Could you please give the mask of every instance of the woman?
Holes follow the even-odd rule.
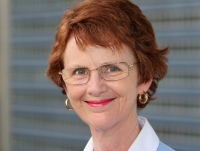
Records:
[[[89,125],[92,136],[84,150],[87,151],[146,151],[171,151],[173,150],[161,142],[148,122],[144,117],[138,117],[137,113],[138,109],[144,108],[154,97],[158,82],[167,74],[166,55],[168,52],[168,48],[163,49],[159,49],[156,44],[154,32],[151,24],[143,14],[139,8],[128,0],[85,0],[73,9],[66,12],[61,22],[58,27],[52,52],[49,59],[49,67],[47,71],[47,76],[57,85],[63,89],[63,93],[67,95],[66,106],[69,110],[74,110],[83,121]]]

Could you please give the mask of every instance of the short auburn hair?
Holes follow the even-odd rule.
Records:
[[[64,82],[62,78],[58,73],[60,71],[64,68],[63,60],[63,56],[68,40],[72,36],[74,36],[78,47],[84,51],[84,48],[89,45],[97,45],[102,47],[114,49],[116,51],[122,49],[122,45],[126,45],[132,50],[133,54],[138,61],[137,65],[137,69],[139,74],[139,78],[138,85],[147,82],[152,79],[152,82],[148,91],[149,98],[148,102],[155,99],[154,95],[156,91],[159,81],[166,75],[167,71],[167,59],[166,55],[168,52],[168,47],[163,49],[158,48],[156,42],[154,31],[152,26],[149,20],[145,16],[142,12],[139,7],[128,0],[85,0],[71,10],[68,10],[64,15],[57,29],[55,40],[49,59],[49,66],[46,75],[59,87],[63,88]],[[138,108],[143,108],[147,105],[138,104]]]

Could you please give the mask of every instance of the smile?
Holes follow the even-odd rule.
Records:
[[[101,107],[105,106],[114,100],[114,98],[110,99],[107,99],[95,101],[85,101],[89,106],[94,107]]]

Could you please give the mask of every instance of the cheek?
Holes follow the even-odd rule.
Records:
[[[82,87],[84,86],[74,85],[68,85],[67,88],[67,93],[66,94],[67,96],[70,100],[73,105],[76,101],[81,99],[81,98],[85,93],[85,88]]]
[[[124,95],[132,95],[136,93],[137,95],[138,93],[137,78],[134,77],[136,76],[131,75],[133,76],[128,75],[130,76],[126,78],[115,82],[112,86],[113,90],[117,91],[119,93],[124,93]]]
[[[110,88],[118,95],[119,99],[120,97],[119,102],[120,106],[126,106],[127,104],[131,105],[129,104],[134,104],[134,101],[136,104],[136,101],[138,93],[137,81],[135,81],[131,78],[127,78],[122,80],[121,80],[112,84],[111,86],[110,84]]]

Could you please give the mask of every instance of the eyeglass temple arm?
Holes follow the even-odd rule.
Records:
[[[128,65],[129,68],[133,67],[134,65],[135,64],[139,62],[135,62],[132,64]]]

